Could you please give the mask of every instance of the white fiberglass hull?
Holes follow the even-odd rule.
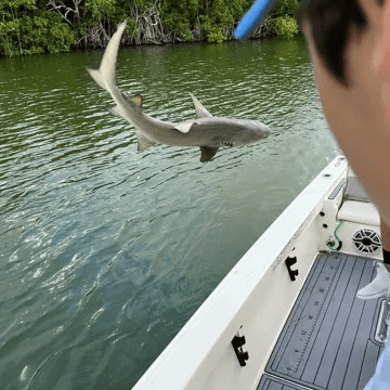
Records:
[[[338,218],[345,188],[345,180],[348,170],[347,160],[342,156],[338,156],[321,172],[285,210],[255,243],[213,292],[148,370],[132,390],[149,390],[256,389],[280,332],[319,252],[340,250],[350,254],[357,250],[350,236],[360,226],[367,226],[378,230],[379,219],[375,208],[368,210],[366,214],[372,216],[367,221],[344,221],[341,229]],[[248,352],[249,359],[241,353],[245,367],[240,364],[231,342],[236,335],[245,337],[245,343],[238,352]],[[298,261],[290,267],[292,278],[285,263],[288,258]],[[379,259],[379,251],[367,255]],[[292,279],[297,269],[299,274]]]

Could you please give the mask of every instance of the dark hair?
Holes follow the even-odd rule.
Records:
[[[336,78],[339,82],[346,86],[348,85],[348,80],[345,63],[344,55],[351,27],[354,26],[362,33],[367,25],[367,20],[357,0],[302,0],[300,9],[297,16],[301,23],[307,19],[311,27],[311,33],[316,47],[329,70]],[[384,0],[377,0],[381,6]]]

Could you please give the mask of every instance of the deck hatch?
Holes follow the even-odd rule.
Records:
[[[308,390],[303,387],[302,387],[295,383],[284,380],[280,378],[274,377],[270,375],[263,375],[263,376],[260,382],[259,387],[258,389],[267,390]]]
[[[276,344],[266,369],[269,374],[296,384],[297,388],[303,387],[320,390],[362,389],[373,374],[382,346],[375,339],[375,332],[381,304],[380,300],[364,301],[356,298],[356,292],[370,282],[374,275],[373,260],[364,258],[339,254],[320,254],[317,258]],[[264,386],[262,381],[257,390],[266,390]],[[277,385],[269,382],[270,389]]]

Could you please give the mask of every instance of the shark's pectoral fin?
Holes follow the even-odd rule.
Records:
[[[219,148],[217,147],[213,148],[213,147],[204,146],[200,146],[201,152],[200,162],[205,162],[209,161],[214,157],[217,152]]]
[[[208,111],[195,97],[191,92],[190,95],[192,99],[195,106],[196,114],[196,118],[211,117],[213,116],[208,112]]]
[[[138,151],[140,151],[142,152],[146,150],[151,146],[152,146],[157,143],[151,140],[146,136],[141,131],[137,130],[138,144]]]
[[[191,129],[194,123],[193,119],[188,121],[185,121],[175,124],[175,129],[183,133],[188,133]]]

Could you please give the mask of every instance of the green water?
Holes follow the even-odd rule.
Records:
[[[86,73],[85,66],[98,67],[102,52],[47,55],[0,60],[0,375],[1,389],[116,389],[130,389],[231,268],[290,202],[337,152],[317,103],[306,42],[300,37],[292,41],[276,40],[217,45],[203,44],[121,49],[118,58],[118,83],[125,92],[142,93],[144,110],[156,118],[177,121],[193,117],[194,109],[188,92],[192,92],[214,115],[259,119],[272,128],[271,136],[253,146],[220,150],[213,162],[199,163],[199,149],[157,145],[142,153],[138,152],[134,130],[129,124],[107,113],[106,108],[112,104],[109,94],[98,87]]]

